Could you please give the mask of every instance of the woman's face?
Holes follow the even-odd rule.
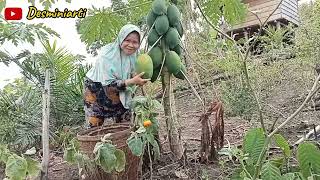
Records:
[[[139,40],[140,38],[138,33],[137,32],[133,32],[129,34],[123,41],[121,45],[121,48],[123,52],[127,55],[131,55],[137,51],[140,45],[140,41]]]

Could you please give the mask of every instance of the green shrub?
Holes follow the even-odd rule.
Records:
[[[246,119],[250,120],[252,116],[256,110],[256,106],[254,100],[254,98],[252,94],[247,86],[243,84],[241,84],[235,80],[228,80],[230,81],[225,81],[221,83],[221,89],[222,99],[224,103],[226,106],[227,113],[231,116],[240,116]]]

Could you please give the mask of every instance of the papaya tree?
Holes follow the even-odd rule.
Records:
[[[173,152],[176,158],[180,159],[183,155],[183,150],[182,143],[180,138],[178,120],[175,106],[172,82],[173,76],[180,79],[185,79],[186,69],[180,58],[181,50],[181,38],[183,34],[180,11],[176,5],[172,3],[166,4],[166,2],[162,0],[153,0],[152,7],[147,16],[147,24],[149,28],[148,43],[150,47],[149,54],[152,60],[153,72],[151,78],[151,82],[156,81],[161,76],[163,99],[163,103],[168,136],[171,151]]]
[[[164,107],[169,140],[171,149],[178,158],[182,158],[183,150],[177,124],[177,117],[174,105],[174,96],[172,90],[171,82],[173,75],[183,80],[186,74],[186,70],[181,62],[180,57],[182,50],[182,46],[181,38],[183,31],[183,26],[186,26],[185,23],[192,23],[191,27],[197,27],[198,19],[194,20],[182,17],[179,8],[184,12],[189,10],[184,9],[189,1],[183,1],[177,0],[170,2],[163,0],[152,1],[144,0],[130,0],[126,3],[121,3],[117,0],[113,0],[111,8],[104,8],[100,9],[94,8],[89,11],[89,15],[84,19],[79,21],[77,25],[77,29],[82,41],[90,48],[96,45],[97,42],[103,45],[111,41],[119,30],[124,24],[129,22],[137,24],[144,30],[148,36],[148,43],[151,47],[158,39],[158,43],[165,46],[161,47],[154,46],[150,52],[161,51],[164,55],[168,51],[172,51],[168,54],[170,59],[179,59],[179,61],[173,61],[178,64],[176,69],[169,69],[166,67],[175,67],[171,65],[163,66],[162,72],[159,67],[154,68],[154,75],[152,78],[152,82],[157,78],[156,74],[161,73],[162,78],[162,87],[164,95]],[[233,23],[239,19],[244,17],[245,8],[240,0],[208,0],[200,2],[205,9],[206,14],[212,19],[214,23],[218,23],[222,16],[229,21]],[[167,14],[167,5],[172,13],[178,12],[178,15],[168,18],[164,16],[158,18],[163,19],[162,22],[171,26],[170,31],[162,26],[160,22],[153,25],[154,17],[148,16],[151,8],[157,15]],[[143,22],[149,26],[141,24],[141,17],[148,17]],[[162,55],[156,67],[166,58]],[[154,2],[159,4],[159,8],[152,8]],[[172,35],[166,39],[164,34],[167,32]],[[190,8],[192,13],[197,14],[194,8]],[[178,20],[179,23],[173,25],[172,22]],[[150,26],[157,27],[158,32]],[[192,33],[190,28],[187,33]],[[220,11],[222,7],[225,11]],[[159,38],[162,34],[163,38]],[[166,5],[160,5],[164,3]]]

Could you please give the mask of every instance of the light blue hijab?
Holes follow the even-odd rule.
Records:
[[[135,62],[137,58],[138,51],[133,54],[129,56],[122,53],[120,46],[123,41],[130,33],[135,31],[139,33],[141,38],[140,30],[136,25],[128,24],[122,27],[115,42],[106,45],[106,46],[102,47],[100,52],[97,57],[95,65],[87,72],[86,76],[90,79],[95,82],[101,82],[103,86],[109,85],[112,81],[119,80],[123,80],[130,79],[132,74],[135,72]],[[126,91],[120,91],[119,96],[120,96],[120,100],[123,106],[128,109],[131,98],[132,93],[129,86]]]

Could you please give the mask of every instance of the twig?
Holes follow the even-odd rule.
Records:
[[[186,49],[185,47],[181,46],[180,46],[188,57],[196,64],[200,67],[207,72],[208,72],[210,71],[201,65],[201,64],[196,61],[194,61],[189,53]]]
[[[262,33],[262,31],[264,27],[270,18],[276,11],[280,6],[281,5],[283,0],[280,0],[280,1],[275,9],[271,12],[267,18],[260,27],[258,34],[255,39],[253,43],[250,45],[245,54],[245,58],[246,60],[248,56],[251,48],[253,47],[261,35]],[[259,18],[258,19],[259,21]]]
[[[252,87],[248,76],[248,72],[246,62],[247,59],[250,51],[254,46],[257,41],[261,35],[262,33],[263,27],[265,26],[269,19],[276,11],[280,6],[283,0],[281,0],[275,9],[269,15],[260,28],[258,35],[253,42],[249,47],[246,52],[245,55],[244,60],[243,58],[243,63],[245,67],[245,74],[246,78],[249,88],[252,92],[254,96],[254,98],[257,104],[259,112],[259,117],[261,125],[262,128],[265,133],[266,131],[266,129],[264,123],[262,112],[262,108],[260,102],[259,102],[256,94]],[[259,18],[258,19],[259,21]]]
[[[165,87],[165,90],[164,88],[163,93],[161,99],[161,105],[163,106],[164,97],[167,89],[167,87]]]
[[[202,9],[200,5],[197,0],[194,1],[200,11],[200,12],[207,23],[209,23],[210,26],[218,32],[229,40],[233,42],[235,44],[237,44],[237,42],[231,37],[227,34],[211,23],[210,19],[209,21]]]
[[[276,124],[279,119],[280,118],[276,118],[273,123],[271,127],[269,132],[272,132],[273,131]]]
[[[140,86],[141,90],[143,96],[146,96],[146,92],[145,91],[144,86]]]
[[[179,164],[179,162],[174,162],[170,164],[168,164],[162,167],[157,169],[158,171],[165,170],[169,167],[173,166],[177,164]]]
[[[154,46],[160,41],[163,36],[162,34],[157,40],[150,48],[147,52],[148,54]]]
[[[172,99],[173,101],[172,96],[172,92],[171,94],[172,90],[172,79],[170,74],[169,77],[169,85],[168,89],[169,95],[169,103],[170,113],[171,117],[169,117],[173,120],[169,121],[173,124],[170,124],[170,128],[173,127],[174,121],[176,120],[174,114],[173,116],[173,112]],[[170,129],[169,132],[173,132],[171,130],[173,129]],[[171,133],[169,136],[169,140],[171,135]]]
[[[316,138],[317,136],[317,132],[320,131],[320,125],[317,126],[312,129],[314,130],[311,130],[311,131],[306,134],[308,135],[306,135],[294,143],[293,146],[295,146],[301,143],[307,139],[308,139],[313,133]]]
[[[166,53],[164,53],[163,59],[161,64],[161,68],[160,68],[158,76],[156,79],[157,80],[158,80],[162,73],[161,73],[164,66],[165,59],[166,57]]]
[[[143,41],[146,36],[147,38],[147,35],[149,35],[155,24],[155,21],[151,27],[150,27],[149,31],[145,34],[144,35],[142,39],[141,38],[141,43]],[[146,44],[147,46],[147,43]]]
[[[254,12],[250,10],[248,11],[251,13],[258,19],[260,27],[264,26],[263,25],[262,21],[261,20],[257,14],[257,13]]]
[[[189,79],[188,78],[183,71],[180,71],[183,75],[189,84],[192,89],[192,90],[196,96],[200,101],[202,105],[203,109],[203,112],[205,112],[205,105],[203,101],[200,96],[196,90],[193,86]]]
[[[318,139],[317,130],[317,129],[315,125],[316,124],[313,124],[314,132],[314,136],[316,141]],[[319,128],[320,130],[320,127]]]
[[[260,23],[260,28],[258,34],[251,45],[248,48],[245,53],[244,59],[242,54],[241,56],[243,59],[244,71],[247,83],[248,83],[249,88],[252,92],[255,100],[258,107],[260,123],[261,123],[261,126],[264,132],[266,132],[266,129],[264,123],[262,112],[262,108],[260,102],[259,102],[256,94],[252,87],[249,79],[248,72],[247,68],[246,61],[249,55],[250,50],[254,47],[255,44],[261,35],[262,33],[262,31],[265,25],[268,21],[269,19],[275,12],[279,7],[281,4],[283,0],[281,0],[275,9],[272,11],[264,22],[265,23],[261,24],[261,21],[259,17],[254,13],[252,13],[256,16]]]
[[[153,171],[152,162],[150,150],[150,146],[149,143],[150,145],[149,141],[147,144],[148,144],[148,152],[150,164],[150,179],[152,180],[153,176]]]
[[[282,118],[286,119],[287,117],[280,111],[271,105],[267,104],[270,108],[274,110],[274,112],[279,114],[283,117]],[[272,132],[273,131],[275,126],[279,119],[279,117],[277,117],[274,121],[269,131],[270,132]]]
[[[310,101],[312,96],[320,89],[320,87],[316,87],[319,82],[320,78],[320,74],[315,81],[311,90],[308,95],[304,101],[296,111],[290,116],[280,125],[272,132],[267,136],[270,137],[271,137],[276,133],[285,125],[299,113],[306,104],[306,103]]]
[[[275,112],[281,115],[283,117],[281,118],[286,118],[286,117],[282,112],[271,105],[269,104],[267,104],[270,108],[274,110],[274,112]]]
[[[220,33],[225,37],[234,43],[239,54],[243,62],[243,64],[244,72],[248,87],[253,94],[254,99],[258,107],[259,117],[261,125],[262,128],[265,133],[266,131],[266,129],[264,123],[262,112],[262,108],[257,96],[251,85],[248,73],[246,61],[248,57],[249,52],[251,48],[256,41],[258,39],[255,39],[254,43],[248,48],[245,57],[243,54],[240,48],[240,46],[238,46],[236,41],[228,35],[212,24],[208,19],[202,10],[198,2],[195,0],[195,2],[202,15],[209,25],[214,29]]]
[[[191,63],[191,69],[192,67],[194,74],[195,72],[195,77],[197,81],[198,85],[197,83],[199,89],[201,90],[202,88],[201,84],[202,84],[197,72],[196,73],[196,69],[194,67],[193,63]],[[203,105],[204,107],[205,105],[205,99],[206,101],[204,94],[202,98],[204,100]],[[201,94],[202,94],[200,91],[199,97],[200,95]],[[202,112],[205,113],[205,111]]]

